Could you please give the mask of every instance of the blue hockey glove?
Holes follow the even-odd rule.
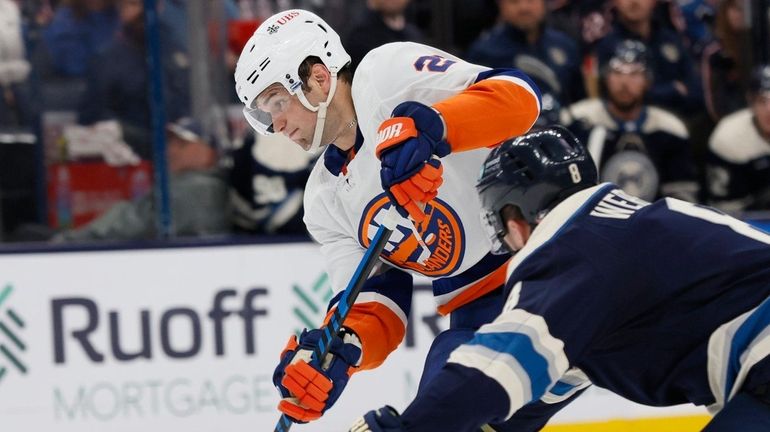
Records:
[[[332,341],[329,352],[324,359],[323,364],[319,365],[317,360],[311,360],[313,351],[321,338],[322,330],[303,330],[298,342],[296,336],[292,336],[281,355],[281,359],[273,374],[273,382],[283,398],[277,408],[297,423],[303,423],[317,419],[337,401],[361,356],[361,351],[358,339],[354,334],[346,334],[344,340],[336,338]]]
[[[393,110],[391,118],[383,122],[379,127],[376,154],[381,161],[381,185],[402,216],[409,216],[416,222],[421,222],[426,216],[417,203],[426,203],[434,198],[442,181],[443,168],[439,160],[433,156],[443,157],[449,154],[451,149],[448,143],[443,139],[444,127],[442,119],[434,109],[419,103],[410,101],[401,103]]]
[[[401,422],[399,414],[394,408],[386,405],[380,409],[367,412],[363,417],[357,419],[351,427],[349,432],[406,432]]]

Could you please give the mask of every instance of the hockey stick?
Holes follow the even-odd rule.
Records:
[[[380,254],[384,248],[397,224],[398,216],[394,206],[390,207],[383,220],[350,281],[344,291],[337,306],[328,323],[322,327],[322,334],[317,347],[313,350],[312,359],[317,360],[319,364],[323,364],[321,360],[325,357],[333,340],[341,328],[364,284],[378,260]],[[286,414],[282,414],[273,432],[288,432],[293,423]]]

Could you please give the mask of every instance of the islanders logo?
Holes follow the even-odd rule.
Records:
[[[427,276],[436,277],[449,275],[457,269],[462,261],[465,249],[465,233],[459,217],[449,205],[440,199],[436,198],[426,205],[425,212],[427,216],[423,222],[415,226],[428,249],[429,258],[420,264],[420,257],[427,254],[412,231],[413,226],[409,220],[402,219],[390,238],[382,254],[383,258],[400,268],[411,269]],[[371,200],[364,210],[359,225],[359,243],[367,248],[380,225],[380,222],[391,205],[387,196],[383,193]]]

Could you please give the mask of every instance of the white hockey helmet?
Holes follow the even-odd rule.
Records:
[[[235,72],[236,91],[239,98],[245,105],[243,112],[248,122],[257,132],[266,135],[274,133],[271,114],[258,108],[256,102],[257,96],[274,83],[279,83],[292,95],[297,95],[303,105],[308,109],[319,113],[313,142],[310,150],[314,151],[319,147],[326,114],[326,109],[335,92],[338,72],[351,61],[349,54],[344,50],[339,35],[322,19],[315,14],[305,10],[295,9],[278,13],[266,19],[258,28],[246,44],[238,60]],[[308,102],[301,88],[302,83],[298,71],[300,64],[309,56],[317,56],[329,70],[332,76],[330,91],[326,101],[314,106]]]

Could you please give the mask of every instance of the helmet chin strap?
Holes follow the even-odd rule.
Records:
[[[327,109],[335,93],[337,84],[337,71],[330,71],[331,77],[331,86],[326,101],[318,103],[318,106],[312,106],[306,98],[304,92],[300,90],[297,95],[303,105],[312,112],[317,112],[317,120],[314,133],[313,140],[310,147],[307,151],[312,153],[316,153],[321,148],[329,143],[321,143],[322,136],[325,124]]]

